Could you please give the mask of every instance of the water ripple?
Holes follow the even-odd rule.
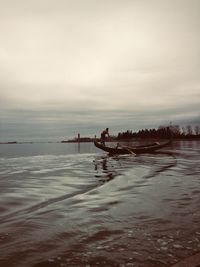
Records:
[[[109,266],[168,267],[179,259],[192,254],[200,249],[200,230],[199,226],[200,214],[199,191],[200,182],[199,178],[200,168],[199,150],[200,144],[181,143],[176,143],[171,150],[163,150],[157,153],[135,156],[122,156],[109,157],[104,153],[99,152],[66,154],[60,156],[57,150],[56,155],[35,155],[15,157],[0,158],[0,188],[1,198],[0,207],[1,215],[0,220],[1,224],[0,235],[1,265],[10,267],[81,266]]]

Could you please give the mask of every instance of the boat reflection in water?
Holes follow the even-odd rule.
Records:
[[[126,171],[130,168],[133,168],[137,163],[138,162],[141,166],[142,162],[142,159],[146,158],[144,155],[141,159],[141,155],[134,155],[130,154],[126,155],[119,155],[115,156],[108,154],[103,156],[97,157],[94,161],[95,171],[100,174],[98,174],[94,175],[98,178],[101,177],[100,181],[104,183],[109,181],[113,179],[117,176],[120,175],[120,171],[122,171],[124,164],[124,168]],[[158,174],[167,170],[177,165],[176,157],[176,153],[168,151],[158,151],[160,152],[155,152],[145,156],[149,157],[148,156],[152,159],[158,157],[162,157],[163,163],[155,168],[154,169],[152,164],[152,171],[149,171],[149,174],[144,177],[148,178],[153,177]],[[165,161],[165,156],[169,158],[170,156],[172,160],[168,162]],[[104,177],[102,179],[102,175],[103,173]],[[145,163],[147,161],[144,161],[144,165]]]

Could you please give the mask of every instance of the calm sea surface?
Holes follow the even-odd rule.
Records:
[[[53,143],[0,145],[0,267],[54,267],[61,266],[80,267],[107,266],[167,267],[181,259],[200,251],[200,141],[182,141],[174,142],[173,146],[162,149],[160,153],[132,156],[134,155],[110,157],[105,153],[95,148],[92,143],[70,144]]]

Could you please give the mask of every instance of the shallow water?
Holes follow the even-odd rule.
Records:
[[[162,149],[159,153],[134,156],[130,155],[111,157],[95,148],[92,143],[70,144],[51,143],[43,144],[17,144],[0,146],[0,266],[12,267],[77,266],[112,266],[163,267],[168,266],[187,256],[191,255],[200,250],[200,141],[181,141],[173,143],[173,147]]]

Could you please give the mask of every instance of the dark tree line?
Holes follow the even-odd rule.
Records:
[[[141,138],[154,138],[167,139],[171,138],[178,139],[195,139],[200,138],[200,126],[195,126],[193,127],[190,125],[183,127],[178,126],[180,125],[175,125],[169,127],[161,126],[157,129],[153,128],[154,129],[144,129],[137,131],[139,132],[134,132],[131,130],[126,130],[128,131],[118,133],[117,137],[115,138],[118,140],[124,139]]]

